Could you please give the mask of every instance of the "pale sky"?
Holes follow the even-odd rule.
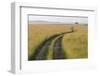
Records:
[[[86,17],[73,17],[75,16],[71,17],[61,17],[47,16],[38,16],[30,15],[29,18],[29,22],[34,22],[32,23],[36,22],[40,22],[38,21],[43,22],[47,22],[45,23],[50,22],[55,22],[58,23],[56,22],[63,23],[73,23],[77,22],[81,24],[88,24],[88,18]]]

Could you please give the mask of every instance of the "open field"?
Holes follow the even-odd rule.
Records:
[[[88,55],[87,46],[88,48],[87,43],[87,26],[78,25],[74,25],[74,30],[73,32],[71,28],[72,26],[73,25],[61,24],[31,24],[29,25],[28,34],[28,59],[31,60],[41,60],[58,59],[65,59],[82,58],[87,58]]]
[[[73,59],[78,58],[87,58],[88,56],[88,32],[87,27],[81,26],[76,26],[75,29],[77,31],[69,34],[64,35],[63,41],[62,42],[63,48],[66,53],[68,59],[72,59],[75,58]]]

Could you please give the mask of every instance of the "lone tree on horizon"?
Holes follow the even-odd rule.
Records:
[[[75,22],[75,24],[80,24],[77,22]]]

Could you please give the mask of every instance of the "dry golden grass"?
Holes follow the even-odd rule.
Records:
[[[75,32],[64,35],[63,41],[62,42],[63,48],[66,54],[67,58],[87,58],[88,54],[87,56],[88,53],[87,48],[88,48],[87,44],[88,40],[87,42],[87,35],[88,37],[87,32],[88,34],[87,29],[87,28],[88,27],[84,26],[77,25],[73,28],[77,31]],[[29,25],[28,38],[28,55],[29,57],[32,56],[32,55],[37,47],[39,47],[37,46],[41,43],[47,38],[55,34],[61,34],[59,33],[70,31],[71,26],[66,24],[31,24]]]
[[[76,32],[69,34],[67,34],[64,36],[62,44],[63,44],[63,48],[65,52],[68,59],[81,58],[87,58],[88,56],[88,39],[87,41],[88,37],[88,33],[87,26],[83,26],[77,25],[74,27],[75,31]]]

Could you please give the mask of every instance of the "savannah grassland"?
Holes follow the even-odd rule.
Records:
[[[74,26],[74,31],[73,33],[65,34],[62,41],[62,46],[65,54],[68,59],[83,58],[87,58],[88,56],[88,40],[87,42],[88,37],[88,33],[87,26],[77,25],[79,24],[75,25]],[[71,31],[71,27],[73,26],[66,24],[29,24],[28,33],[28,58],[29,58],[34,54],[35,50],[39,45],[40,44],[46,39],[53,35],[58,34],[65,32],[67,32]],[[50,57],[52,56],[52,52],[49,52],[48,57],[48,59],[52,59]],[[52,51],[51,49],[50,51]]]

